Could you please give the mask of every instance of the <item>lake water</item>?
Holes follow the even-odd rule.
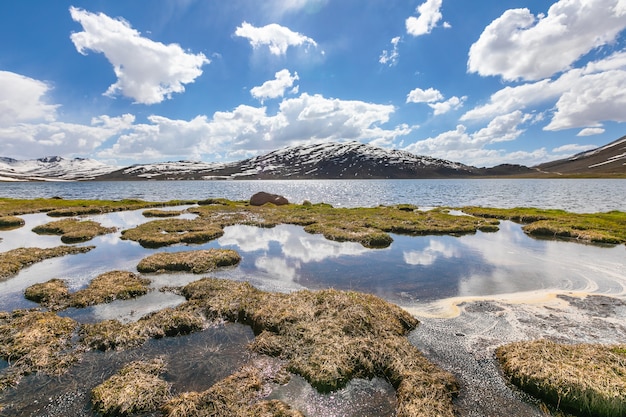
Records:
[[[0,197],[25,198],[48,198],[56,196],[68,199],[115,199],[132,198],[153,201],[164,201],[178,199],[196,200],[221,197],[233,200],[246,200],[259,190],[283,195],[293,202],[298,203],[308,200],[314,203],[323,202],[339,207],[371,206],[408,203],[423,207],[445,206],[456,207],[475,205],[507,208],[519,206],[562,209],[575,212],[595,212],[615,210],[626,211],[626,179],[467,179],[445,180],[434,179],[430,180],[348,180],[222,181],[177,181],[161,182],[153,181],[131,182],[88,182],[0,183]]]
[[[393,236],[393,243],[386,249],[368,249],[355,242],[334,242],[305,232],[301,226],[281,225],[269,229],[240,225],[226,227],[223,237],[201,245],[175,245],[157,251],[176,251],[213,248],[235,248],[242,256],[241,264],[209,275],[235,280],[246,280],[262,290],[287,292],[303,289],[335,288],[362,291],[378,295],[424,317],[451,314],[446,309],[461,300],[518,296],[531,298],[560,293],[590,293],[626,297],[626,246],[591,246],[570,241],[534,239],[526,235],[518,224],[502,221],[498,232],[451,236]],[[137,198],[154,201],[219,197],[242,200],[261,190],[283,194],[293,201],[327,202],[337,206],[372,206],[380,204],[411,203],[422,207],[479,205],[499,207],[532,206],[583,212],[626,210],[626,180],[411,180],[407,181],[311,181],[43,183],[0,183],[0,196],[21,198],[50,197],[101,199]],[[249,358],[245,346],[254,336],[247,326],[227,325],[189,336],[151,341],[142,348],[125,352],[91,353],[64,378],[49,378],[37,375],[26,377],[19,387],[6,393],[1,402],[12,405],[5,415],[94,416],[89,405],[89,390],[130,360],[165,354],[170,365],[168,378],[178,390],[203,389],[234,371]],[[97,247],[88,253],[46,260],[24,269],[17,275],[0,282],[0,311],[38,306],[23,297],[25,287],[54,278],[66,279],[72,291],[80,289],[101,273],[115,269],[134,271],[140,260],[156,251],[119,238],[121,231],[151,220],[139,210],[87,217],[119,231],[83,243]],[[337,393],[319,394],[299,377],[273,392],[271,398],[280,398],[311,415],[330,416],[393,415],[394,391],[384,380],[356,381]],[[153,290],[143,297],[59,313],[85,323],[109,319],[133,321],[147,313],[182,303],[183,297],[158,288],[183,285],[200,277],[190,273],[144,275],[151,279]],[[20,216],[27,222],[23,228],[0,232],[0,253],[19,247],[52,247],[61,245],[60,237],[34,235],[32,227],[55,220],[42,213]],[[8,365],[0,359],[0,371]]]

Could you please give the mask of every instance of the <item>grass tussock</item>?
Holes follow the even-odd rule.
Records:
[[[65,219],[47,223],[33,228],[33,232],[40,234],[45,234],[60,235],[62,243],[76,243],[88,241],[97,236],[115,232],[116,228],[109,228],[101,226],[99,223],[89,220],[80,221],[77,219]]]
[[[73,254],[85,253],[93,249],[95,246],[83,246],[79,247],[59,246],[60,247],[42,249],[40,248],[18,248],[6,252],[0,253],[0,281],[17,274],[22,269],[37,262],[52,258]]]
[[[18,217],[12,216],[0,216],[0,230],[8,230],[15,229],[21,227],[25,224],[24,220]]]
[[[164,210],[154,209],[150,209],[142,212],[143,217],[155,218],[174,217],[180,216],[184,212],[180,210]]]
[[[121,350],[139,346],[151,338],[173,337],[183,335],[202,330],[204,325],[204,318],[196,312],[185,309],[185,305],[177,308],[167,308],[143,317],[136,322],[124,324],[116,320],[107,320],[92,324],[84,324],[80,330],[81,343],[88,348],[104,351],[113,350]]]
[[[209,250],[186,251],[182,252],[170,253],[164,252],[151,255],[141,260],[137,266],[137,270],[143,273],[173,271],[185,271],[197,274],[204,273],[223,267],[236,265],[240,262],[241,258],[236,251],[228,249],[207,249]]]
[[[545,237],[555,237],[573,239],[585,242],[613,244],[621,244],[626,243],[626,212],[614,211],[603,213],[571,213],[561,210],[546,210],[531,208],[498,209],[494,208],[467,207],[462,209],[465,213],[488,218],[506,219],[524,224],[523,230],[532,236]]]
[[[93,408],[97,412],[107,416],[125,416],[140,413],[153,412],[158,410],[161,405],[167,401],[170,396],[171,385],[159,376],[165,371],[165,361],[161,358],[156,358],[150,361],[138,361],[130,363],[122,368],[119,372],[96,387],[91,391]]]
[[[194,204],[196,201],[190,201],[176,200],[165,202],[148,202],[140,200],[127,199],[121,200],[67,200],[59,198],[55,198],[45,199],[41,198],[33,199],[22,199],[0,198],[0,216],[39,213],[45,212],[52,217],[71,217],[95,214],[101,214],[119,211],[135,210],[139,209],[190,204]]]
[[[211,222],[196,219],[192,220],[186,219],[170,219],[166,220],[157,220],[142,224],[134,228],[122,231],[122,239],[137,241],[142,246],[148,248],[157,248],[170,245],[182,243],[190,243],[195,244],[204,243],[217,238],[223,235],[223,229],[218,225]]]
[[[405,335],[417,326],[418,321],[400,308],[372,295],[332,290],[317,291],[301,291],[290,294],[278,294],[262,292],[245,283],[205,278],[183,287],[182,294],[208,317],[237,321],[251,325],[257,335],[251,346],[252,351],[285,359],[289,370],[306,378],[314,387],[323,392],[331,391],[344,387],[352,378],[370,378],[377,376],[387,379],[396,388],[398,401],[398,416],[453,416],[452,397],[457,388],[453,376],[428,362],[408,340]]]
[[[82,308],[87,306],[111,302],[117,299],[130,299],[146,294],[149,290],[150,280],[126,271],[112,271],[102,274],[92,280],[86,288],[70,294],[66,283],[60,279],[53,279],[43,283],[35,284],[26,288],[25,293],[26,298],[52,310],[60,310],[70,307]]]
[[[219,417],[304,417],[299,411],[291,409],[287,404],[277,400],[267,401],[262,399],[262,387],[271,380],[272,376],[252,365],[247,365],[236,373],[213,385],[210,389],[203,392],[190,392],[179,395],[168,401],[163,407],[163,414],[168,417],[206,416]]]
[[[610,346],[590,344],[565,345],[546,340],[539,340],[528,342],[517,342],[497,348],[497,356],[505,373],[515,385],[528,392],[561,409],[581,415],[603,417],[617,417],[626,415],[626,345]]]
[[[5,312],[0,312],[0,356],[10,363],[11,367],[4,370],[7,374],[0,378],[0,388],[5,388],[18,382],[21,376],[36,372],[41,372],[53,375],[59,375],[78,359],[79,351],[72,345],[72,337],[79,324],[70,318],[62,318],[53,313],[33,310],[17,310],[11,313]]]

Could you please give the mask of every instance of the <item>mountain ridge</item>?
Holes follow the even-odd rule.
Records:
[[[336,142],[286,147],[243,160],[225,163],[214,163],[187,161],[174,161],[118,167],[107,165],[95,160],[83,158],[66,159],[58,156],[48,156],[33,160],[19,160],[0,156],[0,181],[78,181],[101,180],[115,181],[132,180],[205,180],[268,179],[403,179],[436,178],[531,177],[541,178],[567,176],[593,176],[626,177],[626,136],[606,145],[559,160],[545,163],[532,167],[510,164],[503,164],[489,168],[479,168],[448,160],[414,154],[401,150],[389,150],[357,142]]]

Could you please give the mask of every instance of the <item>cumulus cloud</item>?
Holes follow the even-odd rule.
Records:
[[[71,34],[71,39],[79,53],[86,54],[89,50],[99,53],[103,53],[113,66],[117,81],[108,88],[105,94],[111,96],[118,94],[128,97],[141,104],[154,104],[170,98],[172,93],[182,93],[185,89],[184,84],[191,83],[202,74],[201,66],[210,62],[202,53],[196,54],[185,51],[177,44],[163,44],[144,37],[127,22],[121,19],[114,19],[102,13],[95,14],[71,6],[70,11],[72,19],[81,24],[84,31]]]
[[[287,50],[290,46],[310,46],[317,47],[317,43],[312,39],[299,33],[274,23],[261,27],[255,27],[244,21],[241,26],[236,28],[235,35],[237,36],[247,38],[254,49],[258,48],[262,46],[267,46],[271,54],[279,56],[286,54]]]
[[[271,99],[285,96],[285,92],[288,88],[292,88],[295,81],[299,80],[298,73],[291,74],[289,70],[284,69],[275,73],[275,79],[267,81],[260,86],[254,87],[250,90],[251,95],[262,102],[265,99]],[[296,90],[297,92],[297,85]]]
[[[601,134],[605,132],[605,128],[584,128],[576,135],[581,137]]]
[[[447,100],[444,100],[445,97],[438,90],[431,88],[425,90],[418,88],[416,88],[407,95],[406,103],[425,103],[434,110],[434,115],[439,115],[444,114],[452,110],[456,110],[463,106],[464,103],[467,98],[466,96],[460,97],[454,96]]]
[[[397,63],[399,58],[398,45],[402,37],[395,37],[391,39],[392,50],[384,50],[379,58],[379,63],[384,65],[395,66]]]
[[[500,76],[506,80],[539,80],[569,69],[572,64],[595,48],[611,43],[626,26],[626,15],[623,0],[560,0],[553,4],[546,15],[535,16],[527,9],[509,9],[485,28],[478,40],[472,45],[469,52],[468,71],[477,73],[483,76]]]
[[[17,123],[37,121],[52,121],[56,119],[56,110],[60,106],[46,103],[45,96],[51,88],[46,83],[16,73],[5,71],[0,71],[0,127],[5,126],[9,126]]]
[[[441,8],[443,0],[426,0],[424,3],[417,7],[418,17],[410,16],[405,22],[407,33],[413,36],[419,36],[431,33],[431,32],[442,18]],[[449,28],[451,24],[447,23],[444,23],[444,27]]]
[[[136,159],[174,157],[187,157],[200,159],[209,155],[221,155],[217,150],[230,154],[236,154],[242,150],[255,153],[292,145],[346,140],[390,142],[411,132],[412,127],[401,125],[388,130],[380,125],[388,122],[394,110],[394,106],[356,101],[348,101],[303,93],[299,97],[283,99],[276,114],[268,114],[266,108],[241,105],[229,112],[216,112],[213,117],[199,116],[189,121],[169,119],[161,116],[149,116],[149,123],[134,125],[131,131],[122,135],[112,147],[98,154],[104,158],[124,157]]]

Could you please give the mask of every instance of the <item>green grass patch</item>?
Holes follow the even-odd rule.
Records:
[[[497,356],[505,373],[515,385],[560,409],[580,415],[602,417],[617,417],[626,415],[626,345],[608,346],[593,344],[585,344],[567,345],[545,340],[539,340],[528,342],[517,342],[497,348]]]
[[[185,211],[179,210],[166,210],[152,209],[148,209],[150,210],[146,210],[142,213],[144,217],[154,218],[158,218],[175,217],[180,216]]]
[[[40,234],[60,235],[62,243],[76,243],[88,241],[97,236],[115,232],[117,228],[107,228],[94,221],[86,220],[81,221],[77,219],[65,219],[47,223],[33,228],[33,232]]]
[[[238,264],[242,258],[236,251],[228,249],[209,249],[203,250],[178,252],[172,253],[164,252],[151,255],[141,260],[137,267],[139,272],[187,271],[197,274],[208,272],[221,267],[232,266]]]
[[[223,230],[221,226],[208,221],[196,219],[192,220],[186,219],[170,219],[166,220],[156,220],[145,223],[133,228],[122,231],[121,239],[137,241],[142,247],[151,248],[157,248],[170,245],[183,243],[192,244],[206,243],[223,235]]]
[[[0,253],[0,281],[17,274],[22,269],[30,265],[50,258],[59,257],[71,254],[85,253],[95,248],[94,246],[83,246],[79,247],[71,246],[58,246],[60,247],[42,249],[40,248],[18,248],[6,252]]]
[[[10,230],[15,229],[21,227],[25,224],[24,220],[18,217],[12,216],[0,216],[0,230]]]
[[[544,210],[532,208],[522,208],[504,209],[473,207],[464,207],[463,211],[471,215],[489,218],[505,219],[524,224],[523,230],[530,235],[540,237],[563,238],[573,239],[585,242],[608,244],[621,244],[626,243],[626,212],[614,211],[603,213],[572,213],[560,210]]]

